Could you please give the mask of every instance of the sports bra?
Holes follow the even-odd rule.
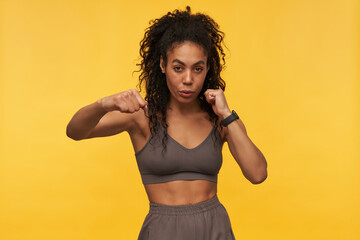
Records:
[[[159,183],[180,180],[207,180],[217,182],[218,174],[222,165],[222,142],[220,133],[215,129],[215,125],[205,140],[197,146],[191,149],[186,148],[167,134],[168,138],[165,143],[167,147],[163,152],[162,140],[165,130],[160,124],[156,135],[152,134],[142,149],[135,153],[137,163],[141,176],[143,184]]]

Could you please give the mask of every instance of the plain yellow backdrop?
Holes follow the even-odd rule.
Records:
[[[149,207],[128,134],[124,133],[115,136],[78,141],[68,139],[65,132],[67,124],[76,111],[102,97],[136,87],[138,74],[132,75],[139,57],[139,45],[149,21],[177,8],[184,9],[188,3],[194,12],[203,12],[213,17],[225,33],[227,67],[223,75],[227,85],[225,93],[230,108],[235,109],[246,126],[249,136],[268,160],[268,178],[261,185],[254,185],[246,180],[225,144],[223,153],[224,163],[219,175],[218,196],[228,211],[236,238],[240,240],[278,239],[351,240],[360,239],[360,194],[359,113],[360,109],[359,56],[359,2],[355,0],[282,0],[164,1],[56,0],[0,0],[0,117],[0,240],[95,240],[136,239]]]

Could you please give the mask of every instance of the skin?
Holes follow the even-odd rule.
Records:
[[[191,149],[197,146],[207,137],[213,126],[208,116],[207,112],[202,111],[197,96],[201,90],[208,70],[207,61],[207,56],[202,47],[191,42],[187,41],[181,44],[177,44],[173,50],[167,53],[167,65],[161,57],[160,64],[162,71],[166,76],[166,80],[170,93],[169,106],[167,112],[168,129],[168,134],[178,142],[185,147]],[[213,197],[217,192],[217,183],[205,180],[177,180],[170,182],[144,185],[150,202],[168,205],[184,205],[193,204],[207,200]],[[136,151],[140,150],[145,144],[150,135],[147,119],[144,119],[143,130],[146,137],[139,141],[133,141],[134,149]],[[180,90],[191,90],[195,92],[191,97],[187,98],[182,97],[179,93]],[[221,137],[224,138],[224,132]]]
[[[189,149],[196,147],[206,138],[212,129],[212,124],[207,113],[201,110],[197,96],[202,88],[208,70],[206,53],[201,46],[188,41],[175,45],[173,49],[167,52],[167,64],[160,58],[160,66],[166,77],[166,83],[171,93],[167,112],[168,134],[179,143]],[[144,114],[147,110],[147,103],[135,88],[100,99],[79,110],[73,117],[67,127],[67,136],[75,140],[79,140],[113,135],[127,131],[133,144],[134,151],[138,152],[143,148],[150,137],[149,121]],[[247,135],[246,129],[241,120],[237,119],[231,123],[220,132],[222,143],[227,142],[231,153],[247,179],[254,184],[259,184],[267,178],[267,162],[259,149],[255,146]],[[169,205],[186,205],[198,203],[212,198],[217,192],[217,183],[205,180],[178,180],[170,182],[144,185],[149,201],[155,203]],[[220,121],[231,114],[222,89],[207,89],[204,95],[214,111],[219,116],[218,129],[220,129]],[[185,98],[180,95],[181,90],[190,90],[194,92],[191,97]]]

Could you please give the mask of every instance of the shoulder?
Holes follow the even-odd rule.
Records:
[[[133,133],[138,134],[138,133],[145,134],[148,132],[149,126],[148,111],[146,107],[145,109],[141,109],[138,111],[132,114],[132,119],[133,123],[131,128],[129,128],[128,133],[131,134]]]

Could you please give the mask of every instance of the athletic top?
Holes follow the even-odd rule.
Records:
[[[217,177],[222,164],[222,142],[220,133],[215,129],[215,125],[204,141],[194,148],[189,149],[180,144],[169,135],[167,141],[165,142],[167,147],[165,151],[163,151],[162,140],[165,130],[160,124],[156,135],[152,138],[150,137],[144,147],[139,151],[135,155],[143,184],[159,183],[180,180],[195,180],[199,179],[217,182]]]

